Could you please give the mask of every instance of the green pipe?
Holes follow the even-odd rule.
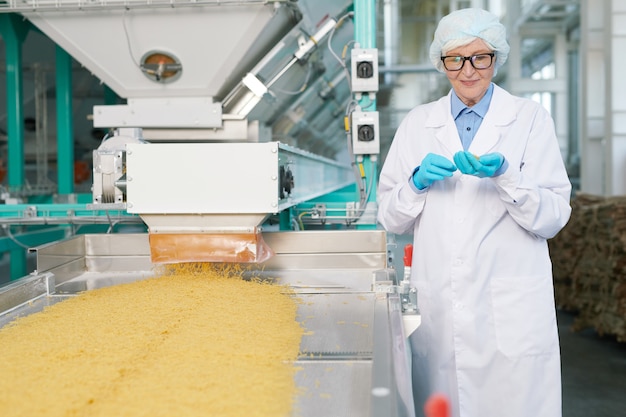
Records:
[[[23,88],[22,63],[22,44],[28,32],[29,24],[23,17],[17,14],[0,14],[0,32],[5,43],[6,65],[7,120],[8,146],[8,183],[9,189],[20,189],[25,183],[24,157]],[[26,253],[23,248],[10,250],[10,278],[14,279],[26,275]]]
[[[57,170],[58,194],[71,194],[74,190],[74,159],[73,126],[72,77],[72,59],[70,55],[60,47],[56,45],[56,90],[57,132]]]
[[[354,16],[355,40],[360,46],[360,48],[376,48],[376,0],[354,0]]]
[[[291,209],[287,209],[279,213],[279,230],[283,231],[287,230],[291,230],[291,213]]]
[[[22,64],[22,44],[28,32],[29,24],[23,17],[17,14],[0,14],[0,33],[5,42],[6,65],[7,119],[8,141],[8,184],[10,189],[21,188],[24,184],[24,142],[23,87]]]

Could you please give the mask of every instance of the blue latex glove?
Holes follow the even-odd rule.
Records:
[[[460,151],[455,154],[453,158],[456,165],[463,174],[472,175],[483,178],[486,177],[493,177],[496,172],[501,168],[505,161],[504,156],[500,153],[492,153],[486,154],[480,157],[476,157],[472,153],[465,151]]]
[[[458,168],[453,163],[444,157],[440,155],[429,153],[423,160],[420,166],[414,171],[413,178],[413,183],[418,189],[422,190],[430,186],[434,182],[452,176],[454,171]]]
[[[458,151],[453,157],[454,162],[461,173],[468,175],[477,175],[478,172],[475,166],[478,161],[476,156],[466,151]]]

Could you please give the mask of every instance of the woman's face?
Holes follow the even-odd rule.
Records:
[[[489,68],[480,70],[475,69],[470,62],[466,60],[461,70],[455,71],[451,71],[445,70],[446,75],[450,82],[454,90],[463,103],[470,107],[479,102],[486,92],[489,87],[494,74],[495,62],[496,58],[494,56],[492,65]],[[443,54],[446,56],[458,56],[467,57],[475,55],[493,52],[482,39],[477,39],[466,45],[453,49]]]

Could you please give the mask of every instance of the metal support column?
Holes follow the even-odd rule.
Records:
[[[0,14],[0,32],[5,42],[6,60],[7,125],[8,137],[8,183],[9,189],[20,189],[24,184],[25,175],[24,164],[23,84],[22,69],[22,43],[26,37],[30,24],[21,16],[17,14]],[[10,249],[10,273],[11,279],[26,275],[26,252],[22,247]]]
[[[292,219],[291,214],[292,216],[292,209],[290,208],[279,213],[279,229],[284,231],[285,230],[291,230],[292,226]]]
[[[0,14],[0,32],[5,43],[6,61],[6,75],[8,145],[8,184],[10,188],[18,188],[24,185],[24,150],[23,95],[22,56],[22,44],[28,31],[29,25],[22,16],[15,14]]]
[[[354,0],[354,26],[355,40],[360,48],[376,48],[376,0]],[[377,197],[376,196],[378,177],[378,155],[363,155],[363,166],[365,175],[364,180],[371,188],[366,205],[366,210],[370,207],[375,207]],[[359,104],[362,108],[366,107],[368,111],[376,111],[376,100],[367,97],[359,99]],[[374,220],[369,224],[365,224],[359,225],[356,227],[368,229],[377,227]]]
[[[72,91],[72,59],[70,55],[58,45],[56,48],[56,90],[57,132],[57,170],[58,192],[60,195],[73,193],[74,189],[74,156],[73,133],[73,114]]]

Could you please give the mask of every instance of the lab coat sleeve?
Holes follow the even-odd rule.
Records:
[[[548,239],[554,237],[568,222],[571,212],[570,200],[571,186],[560,151],[552,119],[546,110],[537,105],[535,112],[532,118],[525,149],[521,161],[511,164],[505,173],[493,179],[500,196],[508,212],[519,225],[530,233],[542,238]]]
[[[417,128],[419,124],[419,116],[413,111],[406,117],[398,128],[380,174],[378,192],[378,211],[377,218],[380,224],[389,232],[399,234],[408,234],[412,233],[419,215],[423,210],[427,192],[419,192],[411,182],[411,175],[422,159],[421,153],[418,149],[419,132]]]

